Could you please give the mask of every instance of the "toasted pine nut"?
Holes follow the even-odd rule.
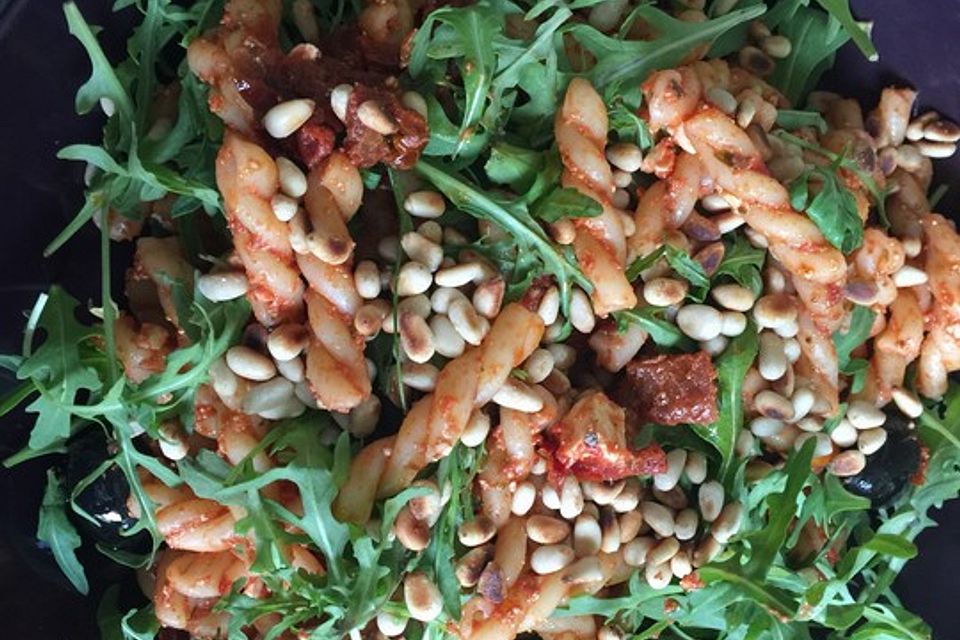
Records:
[[[426,238],[416,231],[405,233],[401,238],[401,246],[410,259],[423,264],[432,273],[438,269],[443,258],[443,250],[439,245]]]
[[[737,502],[731,502],[726,505],[714,521],[711,530],[711,535],[720,543],[725,544],[735,535],[739,532],[740,527],[742,523],[743,511],[743,506]]]
[[[277,376],[266,382],[252,386],[245,395],[242,404],[244,413],[252,415],[281,406],[294,395],[293,383],[282,377]]]
[[[574,242],[576,235],[576,229],[573,223],[570,219],[563,218],[554,223],[549,224],[549,228],[551,236],[557,244],[564,245],[569,245]]]
[[[533,541],[539,544],[555,544],[564,540],[570,533],[570,525],[565,521],[551,516],[543,515],[534,515],[527,519],[526,529],[528,537]]]
[[[736,112],[738,104],[736,99],[730,92],[723,88],[718,86],[713,86],[708,89],[705,94],[706,100],[728,115],[732,115]]]
[[[856,428],[860,430],[868,429],[882,426],[886,420],[886,414],[880,409],[871,403],[863,400],[857,400],[849,403],[846,415],[846,419]]]
[[[279,185],[282,192],[291,198],[297,199],[303,197],[307,190],[307,180],[305,174],[294,162],[283,156],[275,158],[278,171]]]
[[[635,567],[643,566],[646,562],[649,552],[657,543],[653,538],[644,536],[636,538],[625,545],[622,553],[625,564]]]
[[[782,420],[774,418],[765,417],[761,416],[753,419],[750,423],[750,431],[755,435],[762,438],[775,436],[784,430],[785,424]]]
[[[598,557],[594,556],[582,557],[571,564],[567,567],[563,579],[565,583],[573,585],[595,583],[603,580],[604,576],[603,569]]]
[[[776,328],[797,320],[797,307],[792,297],[782,294],[773,294],[764,296],[757,300],[753,308],[753,316],[760,328]]]
[[[509,378],[505,383],[493,396],[492,401],[502,407],[511,409],[525,413],[535,413],[543,409],[543,399],[527,385],[514,378]]]
[[[400,510],[394,522],[393,531],[402,546],[411,551],[418,552],[426,549],[430,541],[430,527],[426,522],[415,517],[407,504]]]
[[[429,363],[403,363],[401,367],[402,371],[402,380],[405,385],[417,390],[425,392],[430,392],[434,390],[439,370],[433,365]]]
[[[684,473],[691,484],[697,485],[701,483],[705,480],[707,473],[707,460],[705,455],[698,451],[692,451],[688,454],[684,468]]]
[[[647,564],[661,564],[669,561],[680,549],[680,544],[676,538],[672,537],[667,537],[660,541],[652,548],[648,551],[646,559]]]
[[[574,289],[571,294],[570,305],[570,319],[571,323],[576,330],[582,333],[589,333],[593,331],[596,321],[591,303],[587,295],[580,289]]]
[[[472,282],[478,282],[483,279],[485,273],[482,264],[475,262],[465,262],[454,266],[441,269],[435,274],[434,279],[437,285],[443,287],[460,287]]]
[[[957,147],[957,143],[937,142],[922,140],[914,143],[920,154],[928,158],[937,159],[949,158],[955,154]]]
[[[918,418],[923,412],[923,406],[919,399],[916,395],[901,387],[894,387],[892,391],[892,398],[900,411],[909,418]]]
[[[496,525],[487,515],[479,515],[474,519],[466,522],[461,525],[458,530],[458,539],[464,546],[471,547],[477,547],[491,540],[496,533]]]
[[[699,518],[697,511],[691,508],[682,509],[676,516],[675,521],[675,535],[678,540],[683,541],[689,540],[695,537],[698,528]]]
[[[606,156],[608,161],[618,169],[627,173],[633,173],[639,170],[643,161],[643,156],[642,151],[637,145],[630,143],[616,143],[606,148]]]
[[[847,419],[843,419],[830,433],[831,440],[840,447],[849,447],[857,442],[858,435],[858,431]]]
[[[271,199],[271,208],[276,218],[283,222],[288,222],[293,219],[299,209],[299,204],[295,199],[283,193],[275,193]]]
[[[549,350],[541,348],[534,351],[523,364],[523,368],[528,375],[530,383],[538,384],[547,378],[554,367],[554,358]]]
[[[406,575],[404,579],[404,598],[407,609],[413,619],[423,622],[429,622],[437,618],[442,611],[442,600],[439,590],[423,572],[417,571]]]
[[[286,361],[278,360],[276,364],[279,374],[294,384],[302,382],[305,378],[305,365],[303,359],[296,357]]]
[[[448,287],[438,287],[431,295],[430,300],[433,311],[439,314],[448,314],[450,306],[454,301],[461,300],[466,302],[469,306],[470,302],[464,294],[457,289]]]
[[[666,456],[667,462],[667,469],[665,472],[656,474],[653,477],[654,486],[661,491],[668,491],[677,485],[687,460],[687,453],[685,449],[678,448],[670,451]]]
[[[703,520],[707,522],[713,522],[719,515],[723,506],[724,500],[724,486],[715,480],[711,480],[701,485],[698,492],[698,502]]]
[[[569,520],[574,518],[580,514],[583,510],[584,504],[584,497],[579,482],[576,477],[572,475],[568,475],[564,479],[561,486],[560,497],[560,512],[563,517]]]
[[[701,199],[700,204],[707,212],[714,213],[731,210],[731,203],[723,196],[718,194],[708,194]],[[713,220],[717,220],[717,216],[714,216]]]
[[[389,304],[384,300],[374,299],[359,308],[354,318],[354,326],[357,332],[362,336],[369,337],[377,334],[383,325],[387,324],[389,319],[388,333],[393,333],[393,320]]]
[[[489,416],[479,409],[474,409],[460,437],[460,441],[467,447],[474,447],[478,446],[484,442],[490,430],[491,424]]]
[[[723,545],[712,536],[708,535],[703,537],[700,543],[695,550],[692,559],[693,566],[698,568],[712,562],[723,550]]]
[[[404,209],[413,216],[423,218],[436,218],[442,215],[445,210],[445,202],[442,195],[435,191],[417,191],[408,194],[404,201]]]
[[[553,324],[558,318],[560,306],[560,298],[559,291],[556,286],[551,286],[542,297],[537,311],[546,326]]]
[[[295,99],[280,103],[271,108],[264,116],[262,122],[264,127],[271,136],[278,139],[282,139],[288,137],[301,127],[313,114],[316,105],[314,101],[309,99]]]
[[[402,635],[406,627],[407,619],[392,614],[386,611],[382,610],[377,613],[376,620],[377,629],[386,637],[394,637]],[[312,7],[312,2],[308,1],[304,3]]]
[[[621,543],[621,537],[620,524],[616,514],[610,506],[606,506],[599,510],[599,522],[601,530],[601,546],[600,548],[603,553],[615,553],[619,550]]]
[[[891,276],[894,283],[898,288],[906,288],[921,285],[927,283],[929,278],[925,271],[909,265],[905,265]]]
[[[738,284],[725,284],[714,287],[711,291],[711,295],[718,304],[731,311],[744,312],[749,310],[753,307],[755,300],[755,296],[751,290]]]
[[[401,104],[408,109],[414,111],[423,117],[426,118],[428,114],[428,106],[426,101],[422,95],[415,91],[405,91],[401,97]]]
[[[397,124],[393,118],[385,112],[382,105],[377,100],[367,100],[359,105],[356,112],[357,118],[363,125],[376,132],[385,136],[395,134],[398,130]]]
[[[214,390],[221,398],[231,397],[236,394],[239,386],[239,379],[235,373],[227,365],[224,357],[220,357],[213,361],[209,369],[209,377]]]
[[[342,122],[346,122],[348,104],[353,91],[352,85],[348,84],[339,84],[331,90],[330,98],[331,108],[336,116]]]
[[[926,125],[923,129],[923,137],[927,140],[935,142],[948,143],[955,143],[960,141],[960,127],[955,123],[945,120],[936,120]]]
[[[621,514],[619,518],[620,536],[620,540],[621,544],[626,544],[636,538],[644,524],[641,511],[635,510]]]
[[[435,354],[434,336],[426,322],[422,317],[408,312],[402,312],[400,316],[400,327],[401,345],[405,353],[414,363],[425,363]]]
[[[726,311],[721,313],[721,335],[728,337],[736,337],[742,334],[747,325],[747,318],[743,313],[734,311]]]
[[[866,464],[866,459],[864,453],[858,450],[851,449],[840,453],[831,460],[827,466],[828,471],[834,475],[840,477],[847,477],[855,475],[861,472],[864,468]]]
[[[536,549],[530,556],[530,566],[533,571],[540,575],[544,575],[556,572],[571,564],[575,558],[575,554],[573,549],[565,545],[556,544],[542,546]]]
[[[435,346],[436,352],[445,357],[450,358],[455,358],[462,354],[465,348],[465,342],[448,318],[448,317],[442,314],[436,314],[431,317],[429,323],[430,327],[434,334]]]
[[[428,290],[432,282],[432,277],[429,268],[423,264],[415,261],[411,261],[404,264],[399,271],[396,286],[397,294],[401,296],[409,296],[419,294]]]
[[[480,344],[489,330],[489,321],[479,315],[471,303],[464,298],[455,300],[450,305],[448,311],[449,320],[467,343],[475,346]]]
[[[755,409],[765,417],[783,421],[789,421],[793,420],[795,413],[793,405],[790,400],[771,390],[762,390],[754,396],[754,401]]]
[[[177,420],[169,420],[162,423],[159,428],[159,437],[158,442],[162,455],[172,461],[182,460],[189,453],[189,444],[181,426]]]
[[[789,56],[792,49],[792,45],[789,39],[781,35],[772,35],[763,39],[761,45],[763,51],[773,58],[783,59]]]
[[[724,352],[729,343],[729,339],[726,336],[720,335],[710,340],[704,341],[700,343],[701,348],[710,355],[714,357],[718,356]]]
[[[355,286],[360,297],[369,300],[377,298],[381,291],[380,273],[378,267],[373,261],[367,260],[363,260],[357,263],[354,273],[354,280]]]
[[[640,501],[640,488],[637,480],[627,479],[624,483],[623,488],[619,491],[611,504],[616,512],[623,513],[636,509]]]
[[[536,488],[530,481],[525,481],[518,484],[512,497],[511,508],[511,512],[515,515],[520,516],[524,516],[531,510],[536,498]]]
[[[602,530],[596,518],[590,514],[583,513],[576,517],[573,532],[573,541],[575,552],[578,557],[592,556],[597,554],[600,550],[602,539]]]
[[[644,520],[656,534],[662,537],[667,537],[673,535],[675,525],[673,515],[669,509],[658,503],[650,501],[643,501],[640,506]]]
[[[473,295],[473,303],[476,310],[485,318],[492,320],[499,314],[506,289],[504,278],[498,276],[480,283],[476,288]]]
[[[886,430],[880,427],[863,430],[859,432],[857,444],[860,451],[865,455],[871,455],[879,450],[886,442],[888,435]]]
[[[660,277],[652,279],[644,284],[643,291],[644,300],[649,304],[655,306],[663,307],[680,304],[686,295],[688,290],[688,285],[683,281],[672,278]]]
[[[760,342],[758,364],[758,369],[764,380],[775,381],[782,377],[786,371],[788,365],[784,348],[783,339],[772,332],[766,331],[760,333]]]
[[[658,590],[665,588],[670,584],[673,576],[669,563],[657,565],[652,563],[646,563],[644,571],[644,577],[651,588]]]

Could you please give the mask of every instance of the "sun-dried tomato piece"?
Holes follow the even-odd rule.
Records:
[[[615,397],[631,412],[631,417],[639,421],[666,425],[689,424],[710,424],[718,419],[716,372],[709,355],[703,351],[693,354],[647,356],[635,359],[627,365],[625,376]]]

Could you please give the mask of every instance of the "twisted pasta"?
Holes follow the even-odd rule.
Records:
[[[216,170],[218,187],[223,196],[227,218],[237,252],[245,268],[250,285],[247,295],[258,321],[269,327],[288,321],[295,321],[301,316],[304,285],[296,266],[295,255],[290,243],[288,227],[274,215],[269,201],[278,190],[277,168],[271,156],[259,146],[235,132],[228,130],[217,158]]]
[[[940,398],[947,389],[947,373],[960,369],[960,236],[951,222],[939,214],[927,213],[920,218],[926,241],[926,260],[925,269],[929,277],[929,285],[932,296],[932,307],[928,313],[928,332],[921,349],[917,379],[917,388],[923,395],[933,398]]]
[[[545,327],[539,316],[516,302],[504,308],[481,345],[448,362],[439,375],[433,393],[426,395],[411,407],[391,444],[379,439],[367,446],[351,465],[349,485],[355,478],[369,484],[360,489],[352,489],[339,495],[335,504],[336,513],[349,521],[361,523],[369,516],[374,498],[392,496],[410,484],[422,468],[448,454],[460,437],[474,409],[487,403],[503,385],[512,369],[524,361],[540,342]],[[381,464],[383,468],[379,474],[375,468]]]
[[[604,156],[608,128],[607,111],[602,99],[588,81],[576,77],[570,84],[555,121],[555,136],[564,168],[562,183],[565,187],[572,187],[599,202],[603,208],[601,215],[594,218],[574,218],[576,233],[573,245],[578,262],[593,285],[592,300],[595,313],[602,318],[613,311],[635,307],[637,300],[634,291],[624,274],[626,255],[626,239],[620,215],[610,204],[610,197],[614,190],[611,169]]]

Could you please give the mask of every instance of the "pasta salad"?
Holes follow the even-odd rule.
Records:
[[[77,111],[106,114],[101,145],[67,145],[59,157],[87,164],[86,205],[46,250],[52,254],[90,222],[101,231],[102,300],[86,306],[56,285],[29,312],[21,354],[0,360],[19,380],[0,412],[23,408],[35,422],[25,447],[4,464],[51,455],[37,533],[77,591],[92,589],[76,551],[88,546],[135,571],[142,595],[109,587],[100,606],[103,638],[296,639],[344,638],[579,639],[930,638],[931,631],[890,589],[936,506],[960,493],[960,388],[950,375],[960,368],[960,238],[953,222],[938,212],[932,161],[955,153],[960,128],[934,111],[919,112],[913,89],[889,86],[870,107],[815,87],[839,48],[851,40],[870,59],[878,53],[844,0],[484,0],[443,3],[430,0],[117,0],[115,8],[142,13],[122,62],[113,66],[75,4],[64,5],[68,27],[88,53],[93,72],[77,92]],[[111,285],[113,243],[133,247],[121,292]]]

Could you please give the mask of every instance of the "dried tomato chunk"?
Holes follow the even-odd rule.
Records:
[[[626,418],[624,409],[608,398],[603,392],[595,391],[585,395],[578,400],[564,417],[543,434],[542,447],[550,453],[552,462],[550,471],[552,476],[562,476],[572,473],[579,479],[598,482],[613,481],[626,477],[659,473],[666,470],[666,459],[664,451],[657,445],[652,445],[636,451],[629,449],[626,443]]]
[[[693,354],[648,356],[635,359],[627,365],[625,376],[618,390],[617,397],[637,421],[667,425],[688,424],[710,424],[718,419],[716,372],[709,355],[703,351]]]

